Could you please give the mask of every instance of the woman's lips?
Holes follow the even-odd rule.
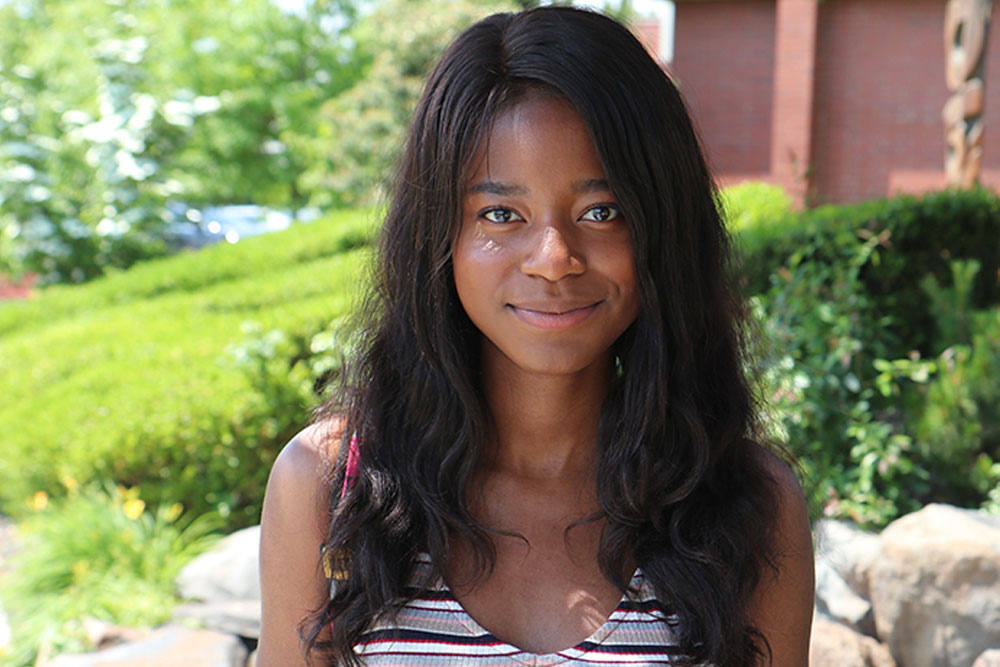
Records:
[[[591,315],[596,309],[600,302],[586,306],[567,309],[559,307],[530,308],[511,305],[509,306],[517,317],[523,322],[534,327],[549,330],[554,330],[568,328],[582,321]]]

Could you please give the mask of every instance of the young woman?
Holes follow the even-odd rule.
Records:
[[[813,599],[813,568],[809,524],[803,496],[789,467],[756,440],[754,402],[744,374],[741,309],[729,270],[729,248],[695,132],[675,86],[626,29],[607,17],[581,10],[549,7],[486,18],[461,34],[434,69],[414,116],[381,237],[376,281],[345,390],[280,454],[271,476],[262,520],[261,559],[263,610],[259,666],[305,664],[434,665],[806,665]]]

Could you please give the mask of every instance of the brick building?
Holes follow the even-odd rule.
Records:
[[[940,111],[950,95],[945,83],[944,34],[945,0],[677,0],[672,62],[667,65],[690,105],[718,179],[724,185],[749,179],[781,184],[797,202],[851,202],[903,192],[917,192],[944,187],[945,133]],[[982,182],[995,189],[1000,183],[1000,41],[995,34],[986,51],[985,147]]]

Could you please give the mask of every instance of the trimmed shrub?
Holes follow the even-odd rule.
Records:
[[[760,182],[745,182],[725,188],[719,192],[719,205],[726,221],[727,228],[734,237],[737,246],[742,256],[755,256],[764,251],[797,226],[797,219],[792,213],[792,200],[781,187]]]
[[[834,516],[847,516],[863,524],[883,524],[900,514],[918,507],[925,472],[914,466],[910,456],[911,440],[885,416],[885,402],[875,388],[875,361],[885,357],[887,346],[877,333],[886,325],[859,278],[863,268],[871,259],[878,241],[846,237],[824,251],[839,253],[838,262],[823,263],[806,260],[816,250],[812,245],[804,247],[775,275],[773,288],[754,300],[763,336],[764,370],[760,375],[764,401],[772,407],[771,423],[774,437],[783,442],[799,460],[806,477],[806,491],[815,510]]]
[[[147,263],[86,285],[52,287],[32,301],[0,306],[0,396],[6,397],[0,404],[0,502],[6,512],[18,514],[37,490],[60,497],[71,484],[101,478],[140,488],[143,498],[154,505],[180,499],[193,512],[218,511],[233,528],[257,521],[268,470],[279,448],[305,423],[316,399],[309,367],[301,365],[313,336],[350,308],[366,263],[370,216],[364,213],[345,213],[267,236]],[[261,330],[282,329],[290,364],[280,371],[284,388],[277,392],[246,367],[232,347],[247,338],[246,323]]]
[[[936,322],[932,318],[927,294],[916,288],[928,273],[944,286],[952,284],[951,259],[978,260],[981,269],[971,291],[970,307],[980,309],[1000,302],[1000,199],[988,190],[968,191],[944,191],[920,197],[905,196],[845,206],[826,206],[804,212],[781,222],[781,234],[770,233],[760,240],[752,230],[746,233],[743,261],[751,294],[763,293],[770,287],[772,274],[794,257],[827,264],[841,261],[836,248],[843,240],[857,234],[879,238],[879,249],[860,274],[866,292],[874,301],[878,310],[888,316],[888,332],[896,341],[892,356],[903,356],[915,348],[925,355],[935,355],[950,343],[937,340]],[[802,256],[803,248],[809,248],[809,256]]]
[[[787,237],[773,235],[755,257],[784,257],[768,278],[769,287],[756,296],[756,310],[764,336],[765,366],[760,374],[763,397],[773,405],[772,430],[799,457],[808,476],[807,488],[815,506],[825,513],[879,526],[932,500],[967,506],[995,506],[1000,480],[996,376],[1000,371],[1000,325],[995,304],[1000,296],[995,283],[1000,214],[995,196],[983,192],[941,193],[920,200],[908,197],[847,207],[829,207],[801,215],[802,229]],[[939,229],[933,238],[956,242],[943,257],[932,241],[916,239],[915,230]],[[981,246],[965,241],[954,227],[968,220]],[[942,217],[935,225],[931,218],[937,211]],[[985,281],[978,267],[988,267]],[[968,260],[945,259],[964,255]]]

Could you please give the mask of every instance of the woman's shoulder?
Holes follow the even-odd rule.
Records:
[[[774,498],[775,504],[772,511],[774,546],[772,569],[766,569],[754,593],[751,605],[755,625],[767,638],[772,654],[774,665],[806,665],[813,605],[814,571],[812,539],[808,506],[801,486],[791,464],[776,453],[760,445],[754,445],[761,466],[773,481]]]
[[[806,508],[804,494],[798,478],[793,468],[790,457],[786,458],[773,449],[752,440],[750,444],[752,456],[756,459],[761,468],[768,476],[773,484],[779,500],[790,503],[805,511]]]
[[[279,454],[271,470],[264,501],[259,555],[262,598],[262,617],[258,664],[275,665],[303,664],[297,628],[307,613],[322,604],[328,588],[320,566],[319,545],[325,540],[329,524],[329,498],[331,473],[343,432],[342,421],[328,421],[309,426],[294,436]]]
[[[337,459],[340,441],[343,434],[343,421],[331,420],[310,425],[295,435],[278,454],[271,470],[265,495],[262,525],[269,536],[280,535],[282,540],[292,529],[300,535],[307,534],[311,543],[318,544],[325,538],[329,523],[329,497],[334,464]]]
[[[337,459],[340,443],[343,436],[344,423],[340,418],[311,424],[297,433],[283,448],[275,460],[271,473],[270,485],[288,486],[303,492],[307,490],[315,492],[314,484],[329,487],[329,476]]]
[[[783,455],[782,451],[773,449],[756,442],[750,442],[751,454],[769,483],[769,500],[773,500],[774,504],[771,510],[774,532],[779,542],[792,542],[799,550],[806,541],[811,541],[810,517],[806,499],[791,457]]]

